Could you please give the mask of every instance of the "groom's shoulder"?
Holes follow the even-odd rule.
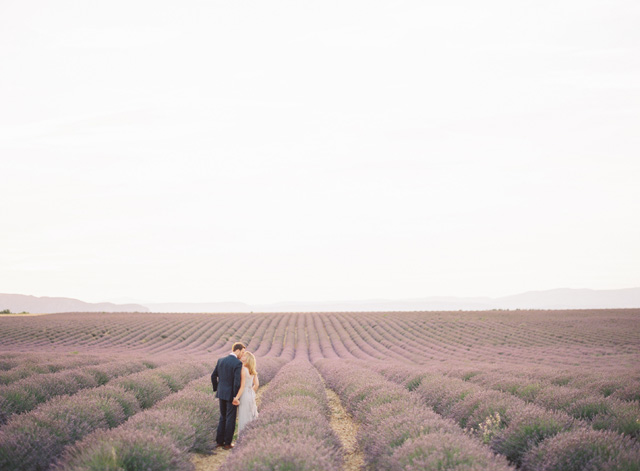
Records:
[[[219,362],[240,362],[240,360],[234,355],[230,354],[222,357],[217,361]]]

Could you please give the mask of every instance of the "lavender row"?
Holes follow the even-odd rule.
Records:
[[[575,430],[564,432],[543,441],[524,455],[522,462],[522,471],[636,471],[640,470],[640,444],[631,438],[622,436],[616,432],[591,430],[586,428],[580,428]]]
[[[0,470],[46,470],[65,447],[81,439],[95,430],[113,428],[141,410],[149,407],[183,387],[190,381],[205,373],[206,369],[200,362],[181,362],[115,379],[110,384],[83,391],[72,396],[58,396],[30,412],[12,417],[0,431]]]
[[[191,382],[182,390],[163,399],[151,408],[136,414],[117,428],[106,430],[97,430],[73,445],[66,448],[61,457],[54,467],[57,471],[120,469],[163,469],[180,471],[192,470],[187,451],[208,452],[213,446],[213,434],[217,425],[219,414],[211,388],[209,374],[201,378]]]
[[[285,365],[277,375],[262,399],[263,406],[258,419],[250,423],[241,433],[237,448],[221,469],[222,471],[241,470],[263,471],[279,469],[297,471],[337,471],[341,469],[343,460],[340,442],[328,421],[329,410],[323,383],[317,372],[308,361],[296,360]]]
[[[630,371],[623,369],[604,372],[585,372],[584,368],[576,369],[536,368],[529,365],[524,369],[521,365],[517,368],[501,368],[495,371],[495,366],[485,365],[481,368],[460,368],[447,371],[445,374],[467,379],[482,385],[499,385],[502,390],[506,389],[525,399],[535,395],[540,389],[550,387],[562,393],[563,387],[575,394],[582,394],[586,396],[597,396],[625,401],[640,401],[640,380],[629,376]]]
[[[636,438],[640,437],[640,402],[631,400],[621,400],[611,396],[607,397],[592,392],[601,390],[598,384],[594,384],[592,389],[581,389],[537,382],[531,380],[498,373],[489,373],[473,376],[469,381],[491,389],[505,392],[516,396],[526,401],[549,409],[562,411],[577,419],[586,420],[595,430],[610,430],[619,432]],[[632,393],[624,389],[618,391],[629,397],[633,394],[637,395],[639,392]]]
[[[70,355],[61,359],[51,360],[51,354],[17,354],[0,361],[0,385],[7,385],[34,375],[52,373],[60,371],[88,365],[94,365],[105,363],[105,360],[97,357]]]
[[[23,362],[24,358],[32,354],[10,353],[0,353],[0,372],[3,372],[9,370],[18,366]]]
[[[540,417],[548,417],[546,422],[557,424],[548,430],[549,433],[566,429],[562,424],[568,424],[567,418],[571,417],[579,421],[569,427],[586,425],[598,430],[610,430],[637,438],[640,432],[640,409],[636,402],[627,402],[599,396],[590,396],[572,389],[557,386],[537,387],[535,383],[515,383],[510,380],[500,381],[498,374],[493,374],[494,382],[484,381],[480,384],[471,380],[476,377],[467,377],[467,381],[454,377],[444,376],[429,370],[412,368],[401,365],[376,367],[375,369],[390,379],[403,384],[410,389],[416,389],[433,408],[440,414],[451,417],[463,426],[479,431],[486,421],[492,421],[494,430],[505,428],[515,416],[520,417],[525,413],[535,418],[527,419],[536,421]],[[496,406],[486,410],[480,407],[468,413],[467,409],[474,408],[476,397],[480,397]],[[495,414],[501,414],[498,422]],[[548,415],[556,413],[555,419]],[[514,452],[510,451],[508,456],[514,456]]]
[[[448,469],[483,470],[507,470],[511,469],[504,458],[496,455],[488,448],[467,435],[450,420],[444,419],[425,406],[419,398],[402,387],[387,380],[382,376],[366,368],[336,360],[321,360],[316,363],[328,386],[335,390],[360,426],[357,439],[364,453],[367,466],[371,468],[398,471],[403,470],[436,469],[444,471]]]
[[[83,389],[94,388],[105,384],[114,378],[139,372],[149,368],[155,368],[157,364],[147,361],[115,361],[115,362],[60,371],[56,373],[36,375],[5,386],[0,386],[0,424],[4,424],[12,415],[29,411],[54,397],[62,395],[72,395]]]
[[[412,390],[429,406],[439,414],[453,420],[461,427],[476,435],[496,452],[504,455],[512,462],[519,465],[525,453],[546,438],[580,426],[573,418],[562,412],[548,410],[499,391],[489,390],[462,380],[422,371],[402,364],[373,366],[380,373],[390,380],[404,385],[407,389]]]
[[[216,444],[214,438],[219,416],[217,401],[211,387],[209,374],[191,382],[178,393],[170,395],[150,408],[135,415],[117,428],[109,430],[98,430],[72,446],[66,448],[61,458],[54,468],[58,471],[83,471],[111,469],[162,469],[180,471],[192,470],[187,451],[206,452]],[[261,383],[266,384],[270,381],[284,362],[279,359],[265,359],[260,362],[260,373]]]

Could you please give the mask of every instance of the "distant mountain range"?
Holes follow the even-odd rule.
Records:
[[[380,311],[427,311],[514,309],[589,309],[612,308],[640,308],[640,288],[608,290],[574,289],[563,288],[543,291],[531,291],[515,295],[495,298],[485,297],[432,297],[398,300],[388,300],[384,299],[320,302],[287,302],[252,305],[240,302],[184,303],[131,303],[123,304],[106,302],[102,303],[89,303],[70,298],[50,297],[39,297],[15,294],[0,294],[0,310],[8,309],[12,312],[49,313],[68,312],[263,312]]]
[[[103,303],[88,303],[77,299],[60,297],[39,297],[27,295],[15,294],[0,294],[0,311],[8,309],[12,312],[47,313],[72,312],[147,312],[150,310],[144,306],[137,304],[117,304],[105,302]]]

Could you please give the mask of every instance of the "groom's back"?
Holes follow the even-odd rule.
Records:
[[[233,380],[233,368],[238,360],[234,355],[228,355],[218,360],[219,370],[219,375],[221,384],[225,382],[232,384]]]
[[[219,380],[217,386],[217,397],[231,401],[235,393],[233,390],[234,382],[235,370],[241,363],[239,359],[234,355],[228,355],[219,359],[217,363],[214,375],[217,373]]]

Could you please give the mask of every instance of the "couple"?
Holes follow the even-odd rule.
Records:
[[[217,446],[221,446],[227,450],[233,448],[232,442],[236,424],[236,415],[238,419],[238,434],[251,421],[258,417],[255,394],[259,386],[256,368],[256,361],[254,355],[246,350],[245,346],[238,341],[233,346],[230,354],[218,360],[215,368],[211,376],[213,391],[217,393],[220,409],[220,416],[216,438]]]

